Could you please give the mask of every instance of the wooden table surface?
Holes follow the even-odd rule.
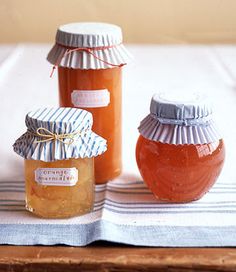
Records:
[[[111,271],[164,271],[236,271],[236,248],[155,248],[131,247],[102,243],[98,243],[87,247],[71,247],[55,246],[51,247],[45,246],[0,246],[0,271],[32,271],[36,272],[41,271],[63,271],[67,272],[74,271],[102,271],[106,272]]]

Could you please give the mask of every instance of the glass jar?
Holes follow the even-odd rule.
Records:
[[[25,160],[25,175],[26,197],[26,209],[34,213],[39,216],[46,218],[64,218],[87,213],[93,210],[94,198],[94,177],[93,158],[86,158],[80,159],[75,159],[61,160],[50,162],[46,162],[38,160]],[[57,180],[68,180],[62,185]],[[73,182],[75,176],[79,182]],[[50,176],[51,182],[47,181]],[[37,174],[37,180],[34,179]]]
[[[194,94],[191,99],[183,100],[179,100],[165,94],[158,94],[153,96],[150,109],[151,113],[141,122],[139,129],[141,135],[139,136],[136,147],[136,156],[137,164],[143,179],[153,193],[158,199],[170,202],[189,202],[201,198],[213,185],[220,174],[224,162],[225,154],[225,150],[223,141],[216,128],[212,116],[212,110],[210,105],[205,96],[200,94]]]
[[[121,154],[121,125],[122,66],[126,64],[130,57],[128,53],[122,44],[122,33],[120,28],[114,25],[101,23],[75,23],[64,25],[59,27],[56,37],[56,43],[49,53],[48,58],[50,62],[58,67],[59,91],[59,96],[60,106],[73,107],[78,107],[87,110],[93,114],[94,122],[94,131],[108,140],[108,150],[102,156],[95,158],[95,179],[96,183],[104,183],[115,178],[120,174],[122,169]]]
[[[20,155],[25,158],[25,176],[26,198],[26,209],[35,214],[41,217],[48,218],[65,218],[84,214],[93,210],[94,200],[94,157],[103,153],[106,149],[106,141],[102,138],[92,132],[92,115],[84,110],[68,108],[47,109],[47,108],[28,113],[26,117],[27,132],[20,137],[14,144],[14,150]]]

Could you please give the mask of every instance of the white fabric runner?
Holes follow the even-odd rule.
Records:
[[[12,144],[25,130],[24,121],[25,115],[28,111],[44,106],[57,106],[58,102],[57,80],[56,73],[53,79],[49,78],[51,67],[45,60],[50,45],[26,45],[0,46],[0,122],[1,126],[0,157],[0,243],[7,244],[52,244],[85,245],[96,240],[105,240],[137,245],[156,246],[236,246],[236,173],[234,169],[236,144],[236,91],[236,46],[128,46],[129,51],[136,57],[135,62],[124,68],[123,117],[123,156],[124,172],[120,178],[105,186],[97,186],[95,211],[88,215],[65,220],[47,220],[36,218],[24,210],[23,160],[12,151]],[[215,105],[216,118],[226,143],[226,162],[222,173],[216,184],[208,194],[199,201],[188,204],[171,205],[158,203],[142,182],[136,166],[135,157],[135,147],[138,134],[137,128],[141,120],[148,114],[151,96],[156,92],[179,88],[181,89],[206,92],[210,97]]]
[[[158,202],[147,188],[142,181],[125,181],[121,179],[116,180],[105,185],[100,185],[96,187],[96,200],[93,212],[87,215],[66,219],[51,220],[38,218],[25,210],[24,205],[24,184],[21,182],[0,182],[0,243],[5,244],[20,244],[24,245],[41,244],[47,245],[63,243],[69,245],[86,245],[94,241],[103,240],[128,244],[150,246],[236,246],[236,237],[233,233],[236,228],[236,183],[217,183],[208,194],[200,200],[187,204],[171,204]]]

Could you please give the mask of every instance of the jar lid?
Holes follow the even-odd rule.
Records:
[[[57,31],[56,38],[56,43],[49,53],[47,58],[50,63],[60,66],[69,68],[88,69],[102,69],[111,68],[115,66],[121,66],[126,64],[130,60],[131,56],[122,44],[122,31],[120,27],[112,24],[93,22],[83,22],[79,23],[72,23],[60,26]],[[88,50],[82,50],[83,48]]]
[[[206,119],[210,117],[212,113],[212,108],[210,103],[208,99],[204,94],[196,93],[181,94],[177,93],[158,93],[153,96],[151,101],[150,110],[151,114],[155,115],[162,123],[172,124],[196,124],[200,122],[206,122]]]
[[[150,113],[141,123],[139,127],[140,133],[146,138],[156,141],[172,144],[201,144],[213,142],[219,140],[220,136],[218,130],[215,125],[212,116],[212,107],[206,95],[199,93],[193,93],[183,94],[169,92],[171,93],[161,93],[155,94],[152,98],[150,108]]]
[[[56,42],[59,44],[70,47],[90,47],[88,48],[107,46],[117,45],[122,43],[122,31],[120,27],[116,25],[106,23],[86,22],[79,23],[72,23],[60,26],[57,31],[56,38]]]
[[[96,134],[91,130],[93,121],[92,114],[84,110],[76,108],[42,108],[35,111],[29,112],[26,116],[25,122],[27,127],[27,132],[22,135],[13,145],[14,151],[26,159],[39,160],[50,162],[48,161],[63,160],[73,158],[83,158],[88,157],[88,158],[100,155],[107,150],[106,140]]]

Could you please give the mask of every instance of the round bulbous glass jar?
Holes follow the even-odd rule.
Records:
[[[136,159],[139,170],[144,181],[153,193],[158,199],[170,202],[189,202],[201,198],[213,186],[221,172],[224,163],[225,153],[224,143],[215,125],[212,115],[212,109],[208,100],[204,95],[198,94],[193,94],[191,98],[186,100],[175,99],[167,94],[158,94],[153,96],[150,109],[150,113],[141,123],[139,128],[140,134],[136,147]]]

